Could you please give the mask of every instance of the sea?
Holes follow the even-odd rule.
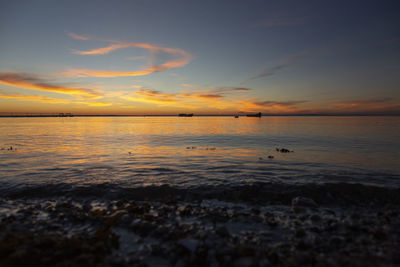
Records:
[[[42,117],[0,118],[0,193],[4,196],[30,196],[45,197],[49,195],[61,196],[67,194],[107,196],[112,191],[114,196],[131,191],[137,193],[146,188],[158,188],[158,193],[167,187],[194,191],[200,187],[204,192],[212,189],[221,192],[230,188],[246,188],[253,186],[268,185],[274,191],[284,188],[304,188],[328,185],[345,186],[352,184],[377,187],[398,188],[400,183],[400,116],[266,116],[262,117],[204,116],[185,117],[167,116],[76,117]]]

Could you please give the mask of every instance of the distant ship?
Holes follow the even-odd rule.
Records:
[[[253,114],[247,114],[247,117],[261,117],[262,115],[260,111],[259,113]]]
[[[62,117],[73,117],[74,115],[70,113],[59,113],[59,115],[57,116]]]
[[[182,113],[177,116],[182,117],[193,117],[194,114],[193,113],[189,114]]]

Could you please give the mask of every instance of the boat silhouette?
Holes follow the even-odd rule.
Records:
[[[245,116],[250,117],[261,117],[262,115],[260,111],[259,113],[253,114],[248,114]]]
[[[177,116],[182,117],[193,117],[193,113],[190,114],[182,113]]]

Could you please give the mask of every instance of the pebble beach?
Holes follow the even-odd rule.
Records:
[[[167,186],[159,188],[144,188],[145,194],[134,194],[140,190],[120,192],[124,199],[109,195],[99,198],[94,196],[84,198],[70,195],[59,197],[51,196],[47,198],[32,196],[26,199],[13,196],[0,199],[0,266],[20,266],[33,261],[36,266],[397,266],[400,262],[400,206],[398,190],[366,187],[361,185],[350,185],[347,194],[335,196],[334,186],[325,188],[332,198],[324,198],[323,194],[314,195],[314,199],[295,194],[307,195],[311,193],[287,188],[287,199],[277,198],[271,185],[259,185],[245,189],[232,189],[218,200],[210,190],[176,190]],[[243,194],[246,190],[253,193],[253,197]],[[157,191],[169,192],[163,195]],[[269,197],[259,198],[260,194]]]

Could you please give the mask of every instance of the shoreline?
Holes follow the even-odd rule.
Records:
[[[174,186],[166,184],[129,187],[111,183],[88,184],[84,185],[69,183],[39,184],[34,185],[2,183],[0,185],[0,194],[2,198],[11,200],[30,199],[68,198],[82,200],[88,200],[101,199],[110,201],[115,200],[144,201],[173,202],[179,201],[196,202],[208,199],[237,203],[272,205],[290,205],[293,198],[300,196],[311,198],[320,205],[333,206],[351,205],[366,206],[380,206],[388,204],[400,205],[400,186],[373,185],[369,184],[339,182],[325,183],[315,183],[293,184],[273,182],[260,182],[231,185],[201,185],[194,187],[186,187]]]

